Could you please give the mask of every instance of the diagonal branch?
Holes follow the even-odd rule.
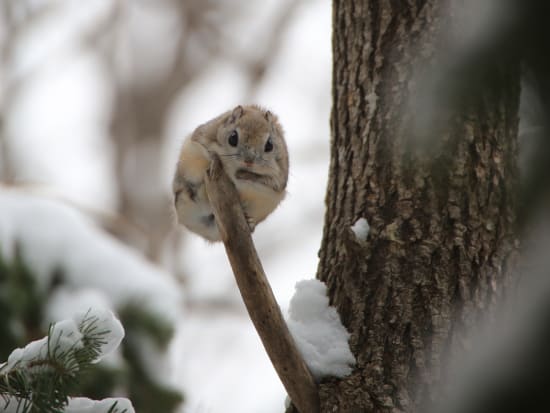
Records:
[[[268,355],[292,401],[301,413],[319,413],[319,398],[317,389],[311,374],[298,351],[286,325],[265,274],[251,238],[250,231],[234,184],[226,174],[218,157],[215,154],[206,178],[206,190],[216,218],[216,222],[219,230],[241,294],[251,319],[260,337]]]

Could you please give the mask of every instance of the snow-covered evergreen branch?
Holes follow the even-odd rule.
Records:
[[[0,412],[28,413],[37,411],[45,413],[70,412],[81,412],[128,413],[135,412],[127,399],[110,399],[98,402],[80,398],[70,399],[69,396],[76,385],[79,377],[91,364],[95,363],[118,347],[124,335],[124,330],[118,319],[108,310],[93,309],[77,315],[71,319],[61,321],[50,326],[48,336],[30,343],[25,347],[14,350],[10,355],[7,362],[0,366]]]

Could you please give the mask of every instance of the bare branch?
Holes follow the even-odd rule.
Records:
[[[291,22],[299,7],[303,5],[303,1],[297,0],[291,0],[281,7],[271,26],[269,35],[258,56],[252,59],[241,58],[245,66],[242,70],[248,74],[248,84],[245,96],[245,101],[252,101],[268,70],[273,64],[281,49],[285,35]]]
[[[218,227],[241,294],[252,321],[261,339],[267,353],[291,399],[301,413],[319,413],[319,398],[317,389],[311,374],[298,351],[286,325],[265,274],[251,238],[250,231],[234,184],[226,174],[218,157],[215,154],[205,181],[207,193],[212,206]]]

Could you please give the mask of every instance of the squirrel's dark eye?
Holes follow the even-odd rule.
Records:
[[[273,143],[271,137],[269,137],[265,144],[264,150],[266,151],[264,152],[271,152],[273,149]]]
[[[228,139],[228,142],[231,146],[236,147],[238,144],[238,133],[235,129],[230,135]]]

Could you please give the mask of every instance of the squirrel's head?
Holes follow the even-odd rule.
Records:
[[[238,106],[227,114],[218,130],[217,137],[218,152],[226,169],[239,179],[255,181],[254,177],[258,176],[258,182],[264,182],[266,177],[273,181],[275,189],[281,191],[285,189],[288,176],[288,156],[287,149],[282,128],[274,114],[257,106]]]

